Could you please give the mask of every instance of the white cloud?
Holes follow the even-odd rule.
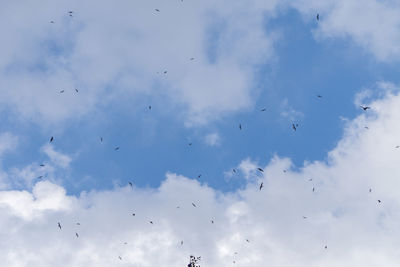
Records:
[[[398,167],[400,163],[400,150],[394,147],[400,144],[400,95],[393,91],[387,91],[387,97],[371,102],[371,112],[362,114],[348,123],[343,137],[334,150],[330,152],[326,162],[317,161],[305,164],[299,171],[292,171],[290,159],[274,157],[257,179],[249,179],[245,189],[229,193],[221,193],[198,182],[175,174],[167,174],[167,179],[156,189],[131,188],[127,186],[108,191],[83,192],[79,197],[67,196],[63,188],[46,181],[37,183],[31,193],[24,191],[0,191],[0,237],[2,241],[0,256],[5,266],[108,266],[112,265],[133,266],[187,266],[189,255],[203,256],[202,266],[229,266],[235,260],[237,266],[262,266],[266,264],[276,266],[326,266],[330,267],[363,266],[397,266],[400,259],[398,252],[400,233],[398,226],[400,207]],[[258,164],[247,159],[240,164],[241,170],[251,176]],[[260,192],[258,188],[261,178],[265,187]],[[364,131],[361,126],[368,124],[370,131]],[[58,229],[57,222],[61,222],[62,230]]]
[[[43,124],[47,122],[58,122],[68,118],[78,118],[98,107],[109,106],[126,101],[140,103],[142,96],[165,99],[179,107],[188,125],[204,123],[229,113],[249,108],[252,102],[253,70],[260,64],[266,63],[273,55],[273,45],[276,38],[273,32],[264,30],[264,23],[274,12],[276,1],[259,1],[255,0],[234,4],[229,1],[185,1],[167,2],[159,0],[149,1],[120,1],[117,6],[109,1],[46,1],[38,5],[5,2],[0,12],[0,28],[7,37],[0,45],[0,98],[2,103],[24,117],[36,119]],[[74,10],[73,17],[68,17],[67,10]]]
[[[330,0],[326,1],[312,0],[300,0],[296,1],[291,1],[289,5],[292,5],[303,13],[308,17],[314,20],[317,13],[321,14],[318,24],[318,28],[315,33],[318,38],[348,38],[373,55],[380,61],[394,61],[396,62],[400,60],[400,49],[398,45],[400,41],[400,18],[398,15],[400,11],[400,5],[399,1],[391,0],[384,1],[374,0]]]
[[[46,145],[42,147],[43,152],[48,156],[51,161],[52,162],[58,166],[64,168],[68,168],[71,161],[72,161],[71,157],[55,150],[53,146],[49,144],[46,144]]]
[[[219,146],[221,142],[221,138],[219,134],[216,131],[215,133],[211,133],[205,136],[205,143],[210,146]]]

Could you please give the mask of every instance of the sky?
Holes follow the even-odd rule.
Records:
[[[400,216],[399,178],[400,150],[400,45],[400,2],[392,0],[262,0],[235,1],[221,0],[194,0],[48,1],[5,1],[0,2],[0,29],[3,34],[0,50],[0,260],[9,267],[36,266],[187,266],[190,255],[201,256],[200,266],[328,266],[398,266],[400,232],[397,226]]]

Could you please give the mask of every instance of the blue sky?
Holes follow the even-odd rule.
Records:
[[[314,19],[307,19],[294,9],[288,9],[261,26],[265,32],[271,31],[279,33],[279,40],[274,46],[274,59],[270,62],[263,62],[256,68],[253,88],[254,101],[249,107],[201,125],[185,126],[180,113],[180,108],[170,107],[171,103],[162,100],[156,95],[146,95],[133,102],[116,99],[90,114],[43,127],[38,123],[25,119],[17,121],[10,119],[14,114],[3,113],[3,129],[23,136],[24,145],[3,159],[6,166],[20,166],[35,161],[39,163],[47,159],[39,149],[51,136],[55,136],[54,147],[74,157],[64,183],[69,193],[78,194],[83,190],[112,188],[115,184],[124,185],[130,181],[140,186],[158,187],[166,172],[176,172],[192,178],[202,175],[199,180],[219,190],[225,191],[234,190],[243,185],[244,180],[238,175],[227,181],[223,174],[238,165],[242,159],[248,157],[265,165],[275,155],[291,158],[297,168],[305,161],[324,160],[328,151],[334,148],[342,136],[344,125],[343,118],[351,119],[363,111],[353,103],[355,94],[365,87],[374,88],[376,81],[387,80],[398,82],[398,71],[389,64],[382,64],[346,38],[330,40],[316,40],[313,34],[319,23]],[[205,144],[204,137],[210,133],[219,133],[220,145],[212,146]],[[50,47],[50,51],[68,56],[68,42],[62,51]],[[293,121],[299,124],[298,131],[294,132],[291,127]],[[78,86],[80,91],[74,97],[79,98],[86,88]],[[212,35],[218,36],[219,27],[215,27]],[[212,63],[216,56],[211,53],[209,59]],[[73,89],[69,87],[68,94],[74,94]],[[115,146],[120,146],[120,151],[114,151]],[[293,114],[282,116],[285,111]],[[241,123],[244,130],[238,130]],[[210,44],[215,43],[211,36]],[[100,136],[105,140],[101,144]],[[195,60],[189,64],[197,64]],[[85,181],[84,177],[92,177]],[[61,94],[55,97],[65,97]]]
[[[38,227],[28,239],[1,231],[2,240],[23,240],[24,245],[16,241],[3,249],[9,253],[0,255],[11,266],[66,264],[70,266],[120,266],[155,266],[159,263],[182,264],[190,253],[204,256],[204,266],[216,266],[235,260],[238,266],[260,265],[267,260],[279,266],[291,266],[289,262],[298,262],[298,266],[375,266],[395,266],[399,256],[387,244],[396,245],[400,232],[393,227],[400,214],[396,172],[399,162],[398,153],[399,76],[400,6],[396,1],[358,0],[322,1],[306,0],[296,1],[252,0],[246,3],[223,1],[122,1],[115,5],[104,2],[61,1],[57,4],[47,1],[42,4],[5,2],[0,5],[0,27],[6,37],[0,45],[0,208],[6,214],[0,224],[15,228],[14,234]],[[38,253],[36,246],[41,234],[49,236],[64,252],[59,258]],[[75,244],[68,233],[78,231],[86,243]],[[60,221],[65,225],[62,236],[50,229]],[[24,256],[14,257],[19,249],[31,253],[30,260]],[[81,220],[82,225],[97,224],[94,228],[76,228],[76,220]],[[129,222],[132,210],[137,212],[139,222]],[[213,230],[208,224],[211,219],[222,223]],[[130,236],[133,247],[120,246]],[[147,228],[149,219],[157,222],[155,228]],[[304,242],[310,243],[309,250],[297,247]],[[383,246],[376,254],[372,241]],[[329,243],[332,252],[326,255],[323,248]],[[52,254],[48,243],[39,247]],[[186,239],[184,248],[176,247],[182,239]],[[371,106],[371,110],[363,111],[359,105]],[[377,208],[377,199],[387,204]],[[110,228],[111,223],[121,225],[119,229]],[[148,243],[158,243],[151,252]],[[196,202],[196,212],[188,208]],[[130,223],[138,223],[132,231]],[[240,241],[251,239],[250,245]],[[299,124],[295,132],[292,123]],[[183,209],[177,214],[176,205]],[[354,243],[347,238],[351,233]],[[167,256],[159,252],[170,251]]]

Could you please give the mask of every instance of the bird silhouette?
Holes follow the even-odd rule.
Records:
[[[120,149],[120,147],[115,147],[114,151],[115,150],[116,151]]]
[[[372,109],[368,106],[359,106],[365,111],[369,109]]]
[[[259,187],[259,189],[260,191],[263,187],[263,183],[262,181]]]
[[[50,142],[50,143],[54,141],[54,137],[52,136],[51,135]]]
[[[61,231],[62,228],[60,222],[58,222],[58,226]]]
[[[239,129],[242,130],[242,126],[243,125],[239,124]]]
[[[60,93],[64,93],[65,91],[66,90],[61,90]]]
[[[149,221],[150,224],[154,224],[153,221]]]
[[[266,108],[262,108],[264,109],[261,109],[261,113],[262,112],[266,111]]]
[[[195,207],[197,206],[193,203],[191,204]]]
[[[132,213],[132,216],[135,216],[135,213]]]
[[[155,11],[160,12],[160,10],[159,9],[155,9]]]
[[[77,239],[79,236],[77,232],[76,235]]]
[[[78,89],[75,88],[75,91],[78,93],[79,92]]]
[[[103,138],[101,137],[100,136],[100,141],[103,142]]]
[[[128,183],[131,187],[132,189],[133,185],[132,182],[128,182]]]
[[[298,124],[294,124],[293,122],[292,127],[292,128],[295,132],[297,130]]]
[[[319,14],[317,14],[316,18],[319,22]]]
[[[261,168],[257,168],[258,171],[263,172],[265,171]]]

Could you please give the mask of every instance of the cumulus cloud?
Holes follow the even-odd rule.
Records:
[[[398,45],[400,41],[400,19],[398,15],[400,11],[400,2],[389,0],[388,1],[370,0],[361,1],[357,0],[331,0],[327,1],[309,0],[299,0],[297,1],[290,1],[290,5],[294,6],[298,10],[310,18],[315,19],[316,14],[320,13],[320,20],[318,23],[318,27],[315,33],[318,39],[344,38],[348,38],[356,44],[372,54],[377,59],[381,61],[399,61],[400,57],[400,49]]]
[[[188,125],[203,123],[229,113],[248,108],[252,102],[253,70],[260,64],[266,64],[273,54],[273,45],[276,38],[273,32],[265,30],[264,23],[274,13],[276,1],[250,1],[233,4],[229,1],[185,1],[167,2],[159,0],[149,1],[120,1],[117,6],[109,1],[45,1],[40,4],[7,2],[3,4],[0,14],[0,30],[9,37],[0,44],[0,102],[22,116],[38,120],[43,124],[47,122],[58,122],[72,117],[79,118],[99,107],[108,106],[125,99],[137,103],[147,96],[163,99],[181,110]],[[73,11],[73,17],[68,16],[68,9]]]
[[[165,180],[158,189],[126,187],[105,191],[82,192],[78,197],[67,195],[63,188],[48,181],[37,182],[32,191],[0,191],[0,233],[1,241],[0,257],[5,266],[108,266],[112,265],[131,266],[187,266],[189,255],[202,256],[201,266],[229,266],[235,261],[235,266],[326,266],[330,267],[363,266],[397,266],[400,259],[398,252],[400,233],[398,226],[400,207],[398,167],[400,163],[400,149],[395,147],[400,144],[400,96],[397,91],[387,90],[385,97],[370,103],[372,108],[349,122],[339,143],[328,155],[326,161],[306,162],[298,171],[294,171],[290,159],[275,156],[265,167],[262,176],[251,171],[259,165],[247,158],[240,165],[250,178],[245,188],[229,193],[222,193],[196,181],[169,172]],[[260,182],[265,183],[261,192],[258,187]],[[371,130],[366,131],[361,127],[367,124]],[[62,226],[61,231],[57,225],[59,221]]]

